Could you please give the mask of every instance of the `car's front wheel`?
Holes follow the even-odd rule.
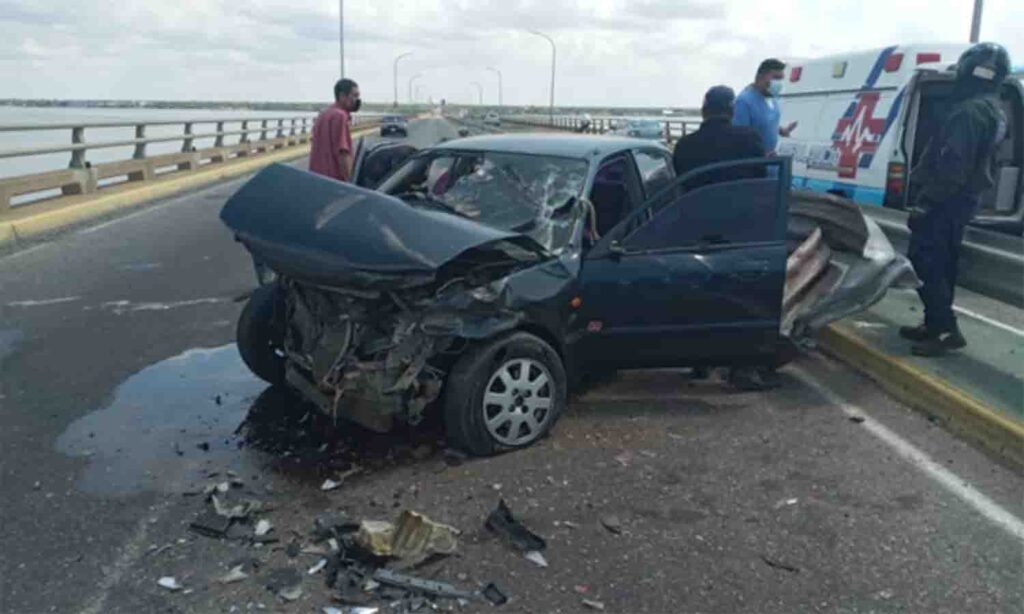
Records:
[[[566,374],[561,358],[549,344],[532,334],[517,332],[494,340],[464,354],[455,365],[448,379],[444,401],[444,420],[448,438],[451,443],[476,455],[489,455],[504,449],[514,449],[529,446],[547,434],[566,406],[567,392]]]
[[[239,352],[244,362],[253,373],[270,384],[278,385],[285,383],[285,359],[282,353],[284,338],[284,303],[280,287],[275,283],[256,288],[240,315],[236,331],[236,341]]]

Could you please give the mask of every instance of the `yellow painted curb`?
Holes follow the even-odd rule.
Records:
[[[122,210],[134,208],[150,201],[171,196],[187,190],[248,174],[273,163],[286,161],[309,155],[310,144],[291,147],[270,153],[256,154],[242,160],[233,159],[229,162],[217,164],[189,174],[147,182],[135,187],[105,194],[101,193],[84,201],[77,197],[70,197],[67,204],[18,219],[0,220],[0,250],[4,250],[25,241],[34,240],[67,227]],[[352,132],[354,137],[363,136],[378,129],[374,126]]]
[[[871,345],[845,325],[834,324],[825,328],[819,335],[819,343],[826,352],[864,372],[894,397],[916,409],[941,420],[948,429],[977,444],[1020,470],[1024,470],[1024,423],[994,409],[958,388],[902,359],[888,354]]]

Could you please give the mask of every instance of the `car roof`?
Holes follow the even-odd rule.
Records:
[[[475,151],[492,151],[577,158],[603,157],[612,154],[640,147],[649,148],[653,146],[660,147],[667,151],[665,147],[647,140],[627,137],[556,133],[525,133],[521,134],[482,135],[450,140],[438,145],[433,149]]]

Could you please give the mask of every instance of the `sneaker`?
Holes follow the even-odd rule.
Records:
[[[936,336],[928,330],[926,326],[923,323],[917,326],[904,326],[899,328],[899,335],[905,339],[916,342],[921,342]]]
[[[941,356],[945,354],[949,351],[958,350],[966,346],[966,341],[958,329],[953,331],[941,333],[935,336],[916,343],[912,347],[912,353],[915,355],[928,357]]]

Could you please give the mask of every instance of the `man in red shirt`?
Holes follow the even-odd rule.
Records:
[[[342,181],[347,181],[351,178],[354,160],[350,127],[350,114],[358,111],[361,106],[360,92],[357,83],[349,79],[341,79],[334,86],[335,103],[321,111],[313,126],[309,171]]]

